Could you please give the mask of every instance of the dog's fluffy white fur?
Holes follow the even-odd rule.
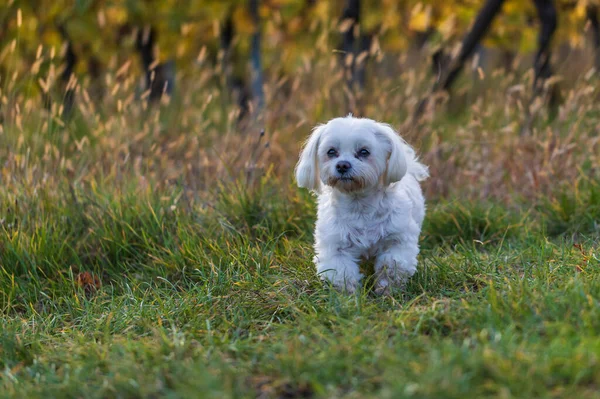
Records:
[[[416,271],[419,249],[418,242],[425,211],[425,202],[419,183],[428,177],[427,167],[418,162],[414,150],[388,125],[368,119],[349,116],[330,120],[327,124],[316,126],[303,148],[296,169],[296,179],[299,186],[312,190],[318,195],[318,210],[315,235],[315,262],[317,270],[321,277],[340,289],[352,292],[356,290],[362,277],[359,268],[359,260],[367,258],[375,258],[375,289],[377,293],[387,293],[392,288],[401,287]]]

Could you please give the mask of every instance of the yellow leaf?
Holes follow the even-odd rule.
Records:
[[[582,1],[577,4],[574,11],[573,12],[575,16],[579,19],[585,19],[586,17],[586,2]]]
[[[117,6],[108,7],[106,11],[106,18],[111,24],[118,25],[127,22],[128,16],[127,11],[125,8]]]
[[[438,27],[438,30],[442,36],[444,40],[446,40],[450,38],[454,32],[456,27],[456,18],[455,14],[451,14],[451,15],[446,18],[446,19],[442,21]]]
[[[237,33],[244,35],[253,34],[255,30],[255,26],[250,14],[245,8],[239,7],[235,9],[233,16],[233,20],[236,27]]]
[[[413,31],[423,32],[427,30],[430,26],[431,20],[431,7],[432,6],[428,5],[424,8],[422,3],[419,3],[412,8],[409,24],[409,29]]]

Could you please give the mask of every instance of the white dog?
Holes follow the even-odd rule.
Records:
[[[424,199],[419,183],[428,177],[427,167],[418,162],[414,151],[390,126],[368,119],[349,117],[337,118],[315,128],[302,151],[296,169],[296,178],[298,185],[316,192],[318,196],[318,211],[315,236],[315,262],[318,274],[339,289],[354,293],[362,277],[358,263],[361,258],[375,258],[375,291],[380,294],[388,293],[391,288],[401,287],[407,279],[415,273],[419,249],[418,242],[425,211]]]

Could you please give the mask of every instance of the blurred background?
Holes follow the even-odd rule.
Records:
[[[431,168],[433,177],[425,188],[430,196],[510,197],[515,192],[525,195],[539,194],[557,182],[576,178],[584,165],[588,173],[597,172],[597,52],[600,42],[596,4],[588,1],[432,1],[400,0],[360,1],[332,0],[146,1],[138,0],[4,0],[0,12],[0,158],[4,167],[2,181],[7,191],[41,186],[58,187],[63,180],[80,184],[163,188],[176,184],[192,197],[220,180],[252,182],[270,175],[289,181],[300,145],[315,124],[349,112],[391,123],[412,143]],[[489,28],[468,54],[461,54],[461,45],[480,12],[491,4],[499,9]],[[543,55],[537,51],[549,6],[555,10],[557,27]],[[465,63],[450,92],[441,84],[458,60]],[[536,63],[546,55],[552,72],[536,71]],[[534,83],[538,74],[544,74],[543,95],[537,95]],[[437,98],[416,115],[425,98]]]

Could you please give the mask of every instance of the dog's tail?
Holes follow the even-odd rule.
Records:
[[[414,150],[410,145],[406,144],[405,149],[406,158],[407,164],[407,173],[411,175],[418,181],[423,181],[429,177],[429,172],[427,166],[419,162],[418,158]]]

